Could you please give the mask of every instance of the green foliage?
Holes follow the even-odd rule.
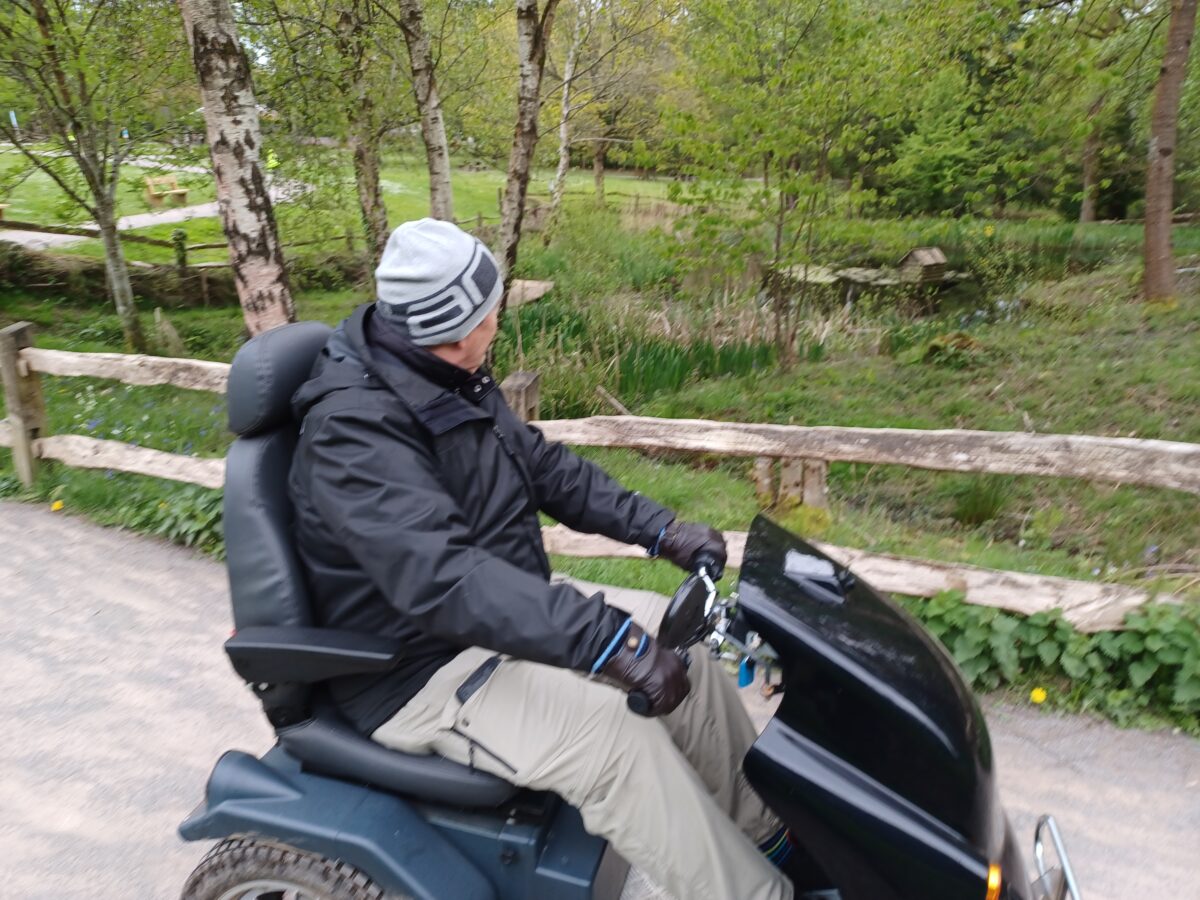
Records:
[[[622,395],[634,399],[644,399],[661,392],[677,390],[692,381],[728,375],[747,375],[757,371],[763,371],[774,364],[774,349],[766,345],[732,344],[717,346],[710,342],[699,341],[683,346],[664,340],[626,343],[618,359],[618,376],[616,383]]]
[[[141,490],[135,491],[113,511],[113,518],[116,523],[140,532],[160,536],[174,543],[207,551],[224,557],[222,526],[222,492],[186,485],[165,492]]]
[[[543,375],[542,415],[549,417],[571,417],[594,413],[604,405],[594,390],[600,384],[629,404],[636,404],[664,392],[674,391],[699,380],[727,376],[745,376],[774,367],[774,349],[761,343],[741,342],[716,343],[705,338],[682,342],[647,336],[639,330],[637,321],[625,323],[604,320],[601,315],[583,313],[563,299],[548,298],[532,306],[515,309],[505,317],[495,351],[496,367],[501,373],[520,368],[535,368]],[[524,363],[517,355],[518,332],[525,350]]]
[[[984,347],[980,341],[965,332],[957,331],[936,336],[926,343],[914,347],[899,356],[902,361],[910,363],[926,363],[954,369],[963,369],[973,365],[984,351]]]
[[[1056,611],[1025,617],[996,609],[965,604],[959,592],[946,592],[928,600],[905,598],[904,604],[952,654],[969,683],[978,690],[993,690],[1005,686],[1045,688],[1052,706],[1097,711],[1125,725],[1164,720],[1200,737],[1200,605],[1152,604],[1127,614],[1124,630],[1086,634],[1075,631]]]
[[[13,474],[0,472],[0,498],[18,497],[23,491],[23,487],[18,478]]]
[[[671,241],[661,232],[635,233],[622,227],[620,215],[616,210],[597,209],[586,202],[570,203],[567,217],[556,229],[549,243],[532,241],[523,245],[515,273],[517,277],[554,280],[556,296],[581,301],[594,301],[613,294],[630,291],[653,294],[665,294],[673,288],[679,276],[680,262]],[[641,184],[630,184],[638,189],[643,189]]]
[[[996,519],[1012,494],[1013,478],[1008,476],[994,475],[975,475],[965,477],[953,488],[954,506],[951,514],[953,519],[964,526],[975,527]]]
[[[927,87],[915,130],[903,138],[893,149],[894,159],[883,169],[890,188],[888,195],[898,212],[907,215],[923,215],[947,212],[962,214],[981,198],[986,183],[983,168],[984,147],[975,129],[962,126],[963,96],[966,90],[966,74],[954,69],[943,69],[936,74]]]

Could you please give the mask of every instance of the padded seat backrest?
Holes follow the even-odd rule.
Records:
[[[228,570],[235,628],[266,625],[302,626],[311,624],[311,609],[304,577],[294,549],[291,505],[286,488],[299,425],[292,417],[291,396],[307,380],[318,355],[332,332],[322,323],[304,322],[277,327],[248,341],[236,355],[231,368],[227,392],[230,429],[238,436],[227,455],[223,515]]]

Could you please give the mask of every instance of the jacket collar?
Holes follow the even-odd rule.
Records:
[[[477,419],[490,419],[491,415],[483,408],[466,400],[454,391],[435,382],[411,366],[402,358],[385,350],[373,351],[368,336],[370,319],[375,314],[373,302],[359,306],[343,324],[345,335],[353,351],[359,358],[368,376],[376,379],[395,394],[411,409],[416,417],[434,434],[441,434],[466,421]]]
[[[496,387],[490,372],[485,365],[474,371],[468,371],[441,358],[428,349],[413,342],[406,329],[377,311],[364,321],[365,339],[379,362],[395,365],[398,361],[431,382],[457,394],[478,405]]]

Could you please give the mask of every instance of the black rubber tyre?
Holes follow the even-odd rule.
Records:
[[[287,845],[248,837],[234,837],[221,842],[208,853],[188,878],[180,900],[412,900],[405,895],[388,894],[367,876],[349,864],[303,851]]]

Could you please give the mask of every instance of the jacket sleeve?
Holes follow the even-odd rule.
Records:
[[[673,511],[636,492],[627,489],[592,462],[583,459],[560,443],[546,441],[539,429],[524,424],[530,470],[541,510],[576,531],[601,534],[612,539],[649,548],[654,544],[662,528],[676,518]]]
[[[604,603],[602,594],[587,597],[568,585],[548,583],[473,545],[470,528],[456,502],[443,487],[428,450],[398,428],[356,413],[334,412],[321,421],[309,440],[312,503],[339,540],[399,613],[428,635],[465,646],[479,646],[519,658],[587,672],[627,616]]]

